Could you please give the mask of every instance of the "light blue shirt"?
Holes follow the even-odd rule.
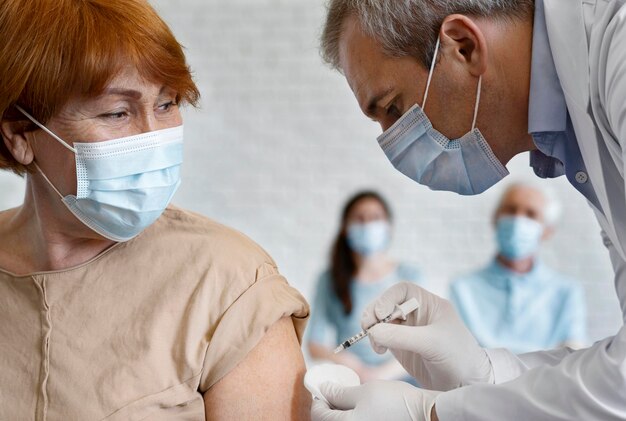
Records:
[[[601,210],[596,194],[588,177],[568,110],[563,90],[561,86],[552,54],[547,30],[543,0],[536,0],[533,35],[531,74],[531,79],[529,95],[529,132],[532,136],[537,149],[530,154],[530,163],[537,175],[542,178],[553,178],[565,175],[570,183],[592,203],[597,209]]]
[[[354,280],[351,285],[351,294],[353,306],[351,313],[346,315],[343,307],[332,286],[332,280],[329,272],[322,273],[318,281],[314,299],[311,309],[311,318],[308,324],[309,341],[328,346],[334,348],[345,340],[361,331],[361,316],[366,307],[388,288],[401,281],[413,282],[417,283],[420,278],[419,271],[412,266],[400,264],[394,272],[379,281],[371,283],[364,283]],[[352,352],[365,364],[373,366],[380,365],[388,361],[393,357],[390,353],[379,355],[372,350],[369,340],[365,339],[343,352]]]
[[[451,299],[461,317],[482,346],[488,348],[507,348],[515,353],[521,353],[557,347],[568,341],[579,343],[584,343],[586,339],[585,303],[582,290],[577,284],[539,262],[535,262],[533,269],[528,274],[519,274],[509,270],[495,260],[490,265],[479,271],[456,280],[451,285]]]

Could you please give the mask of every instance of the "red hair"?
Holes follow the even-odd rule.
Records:
[[[73,97],[95,97],[102,93],[108,83],[124,66],[134,66],[142,77],[152,82],[162,84],[176,91],[181,101],[196,105],[199,99],[199,92],[193,80],[181,46],[165,23],[146,0],[1,0],[0,5],[0,105],[0,115],[3,119],[22,120],[13,107],[17,103],[27,109],[40,121],[45,122],[56,114]],[[0,169],[10,169],[19,174],[26,172],[26,167],[16,162],[0,138]]]

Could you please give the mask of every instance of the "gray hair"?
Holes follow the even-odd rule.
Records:
[[[339,44],[345,20],[352,15],[357,17],[364,32],[380,42],[384,51],[392,57],[415,57],[426,67],[430,66],[439,30],[445,17],[452,14],[460,14],[478,17],[488,17],[507,19],[524,19],[534,12],[534,0],[328,0],[326,21],[321,38],[321,53],[324,61],[340,71]]]
[[[526,181],[515,181],[508,185],[508,186],[502,195],[497,207],[498,210],[502,206],[503,200],[509,192],[517,188],[525,188],[537,191],[543,196],[545,201],[544,216],[545,226],[552,227],[556,225],[562,213],[562,207],[553,189],[544,182]]]

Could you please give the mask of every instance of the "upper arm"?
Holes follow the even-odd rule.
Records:
[[[274,324],[241,363],[207,391],[204,395],[206,421],[254,419],[259,420],[309,420],[311,397],[303,385],[303,377],[306,370],[299,343],[290,317],[284,317]]]

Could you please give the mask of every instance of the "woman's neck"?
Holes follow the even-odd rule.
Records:
[[[386,253],[380,253],[370,256],[365,257],[355,253],[354,256],[357,268],[355,276],[358,282],[367,283],[372,283],[378,281],[387,276],[396,269],[397,265]]]
[[[63,270],[87,262],[115,243],[112,241],[100,238],[77,220],[65,206],[58,195],[34,183],[33,176],[29,175],[24,203],[21,207],[7,212],[3,218],[0,238],[7,239],[0,246],[0,268],[19,275],[43,271]]]

